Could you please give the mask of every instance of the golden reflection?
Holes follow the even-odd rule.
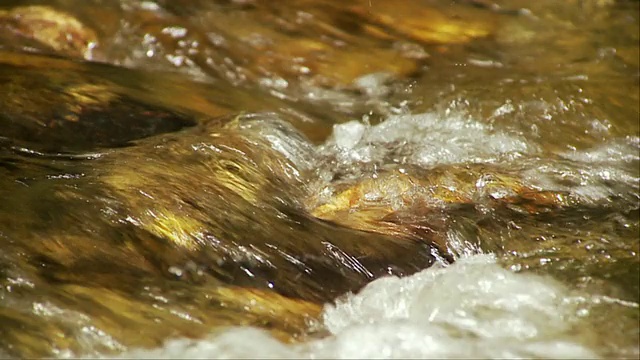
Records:
[[[12,0],[0,6],[0,345],[0,357],[68,357],[114,355],[134,347],[156,347],[175,337],[197,338],[237,325],[261,327],[286,343],[328,335],[320,320],[323,305],[384,275],[403,276],[478,249],[494,253],[514,271],[536,271],[559,278],[577,290],[638,304],[638,156],[638,66],[637,1],[443,1],[381,0],[221,1],[147,1],[53,0],[44,5]],[[433,131],[453,138],[442,147],[465,145],[453,139],[468,127],[455,127],[455,114],[464,113],[501,150],[504,141],[517,137],[525,150],[508,160],[485,159],[472,154],[455,163],[407,164],[405,154],[392,159],[364,153],[341,177],[340,148],[327,155],[318,147],[339,123],[361,118],[365,130],[395,114],[435,113]],[[602,321],[602,355],[618,355],[638,330],[627,310]],[[410,142],[424,143],[425,129],[417,128],[387,144],[408,153]],[[621,323],[617,333],[604,331]]]

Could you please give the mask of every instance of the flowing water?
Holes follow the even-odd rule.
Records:
[[[288,1],[187,1],[13,0],[0,4],[0,293],[0,357],[255,358],[585,358],[640,357],[640,2],[628,0],[514,1],[310,0]]]

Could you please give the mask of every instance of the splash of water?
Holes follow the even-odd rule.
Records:
[[[326,305],[323,316],[324,326],[332,333],[328,337],[302,344],[287,345],[276,340],[263,331],[253,328],[231,328],[199,341],[181,339],[168,341],[163,347],[150,350],[135,350],[119,355],[129,358],[356,358],[386,358],[391,359],[461,357],[500,358],[528,357],[545,358],[595,358],[596,353],[581,343],[572,329],[581,324],[578,310],[564,286],[548,278],[539,276],[513,273],[500,267],[492,255],[481,254],[462,259],[455,264],[447,267],[437,266],[405,278],[388,277],[374,281],[357,294],[348,294],[333,305]]]

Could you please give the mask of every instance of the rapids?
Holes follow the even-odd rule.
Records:
[[[574,259],[547,259],[555,250],[544,248],[527,253],[495,246],[502,234],[487,232],[471,235],[454,226],[446,235],[450,251],[460,256],[452,266],[439,264],[413,275],[402,278],[388,277],[375,280],[358,293],[344,295],[334,304],[325,304],[320,326],[329,330],[330,336],[302,344],[286,345],[257,328],[235,327],[215,332],[203,340],[174,339],[155,349],[129,351],[120,356],[139,358],[391,358],[596,358],[607,354],[606,347],[615,347],[615,353],[633,357],[639,350],[633,338],[639,329],[634,322],[640,307],[632,289],[612,297],[608,288],[576,287],[574,282],[564,283],[549,276],[521,272],[525,268],[539,268],[549,262],[558,267]],[[326,183],[338,176],[354,178],[375,177],[388,165],[417,165],[425,167],[475,163],[497,164],[524,172],[531,186],[558,191],[570,191],[575,206],[606,208],[612,196],[619,195],[615,209],[637,209],[637,195],[639,150],[638,137],[627,137],[593,149],[556,154],[555,161],[548,161],[555,156],[546,155],[544,167],[538,161],[542,151],[540,145],[521,136],[490,129],[458,109],[449,109],[445,112],[394,116],[374,126],[355,121],[334,126],[334,133],[316,150],[325,160],[317,172]],[[628,259],[634,259],[638,240],[629,232],[626,237],[608,239],[625,252]],[[567,187],[567,174],[581,174],[580,186]],[[584,266],[595,265],[599,258],[581,257]],[[402,196],[391,189],[384,194],[387,199]],[[574,225],[573,236],[581,236],[582,225]],[[564,226],[548,218],[547,226]],[[482,184],[476,184],[480,193]]]
[[[5,0],[0,9],[0,358],[640,358],[640,2],[636,0],[287,0]]]

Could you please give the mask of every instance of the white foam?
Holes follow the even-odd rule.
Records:
[[[327,162],[318,172],[318,178],[325,181],[317,187],[321,189],[328,186],[335,173],[348,174],[353,178],[367,177],[379,167],[395,164],[417,165],[424,168],[471,163],[495,164],[512,173],[517,171],[526,185],[543,190],[569,192],[579,201],[585,204],[608,202],[612,197],[621,197],[634,204],[638,201],[634,196],[639,179],[637,169],[640,140],[636,135],[623,138],[615,138],[593,148],[553,154],[543,151],[544,146],[515,132],[494,129],[491,125],[468,116],[464,111],[450,109],[442,113],[428,113],[409,115],[393,116],[373,127],[354,121],[334,126],[333,135],[317,150],[321,155],[334,160]],[[366,164],[373,164],[374,168],[367,168]]]
[[[567,289],[550,279],[534,275],[516,274],[500,267],[492,255],[473,255],[447,267],[434,267],[405,278],[388,277],[376,280],[363,289],[359,294],[346,296],[334,305],[326,305],[322,320],[332,336],[302,344],[289,345],[279,342],[263,331],[253,328],[232,328],[199,341],[179,339],[170,341],[160,348],[149,350],[134,350],[119,356],[142,358],[377,358],[399,359],[403,358],[507,358],[521,357],[556,358],[594,358],[598,355],[580,343],[571,330],[580,321],[574,304],[568,301]]]
[[[333,140],[338,148],[346,150],[350,150],[356,147],[356,146],[361,140],[364,134],[366,129],[365,125],[357,121],[351,121],[346,123],[337,125],[334,126]]]
[[[352,159],[358,161],[374,161],[396,156],[396,162],[427,166],[468,162],[494,162],[507,158],[519,157],[523,154],[532,154],[538,151],[537,147],[529,143],[519,135],[494,130],[489,126],[468,117],[462,112],[451,112],[444,117],[434,113],[393,116],[381,123],[374,126],[365,126],[356,121],[334,126],[333,135],[319,151],[323,153],[335,152],[343,159]]]
[[[524,163],[522,175],[524,180],[533,186],[547,190],[569,192],[578,200],[585,204],[609,202],[613,198],[617,198],[615,206],[621,209],[628,205],[637,207],[637,191],[640,180],[638,172],[638,163],[640,159],[640,142],[638,137],[614,138],[604,144],[586,150],[560,153],[557,158],[547,159],[535,159]]]

